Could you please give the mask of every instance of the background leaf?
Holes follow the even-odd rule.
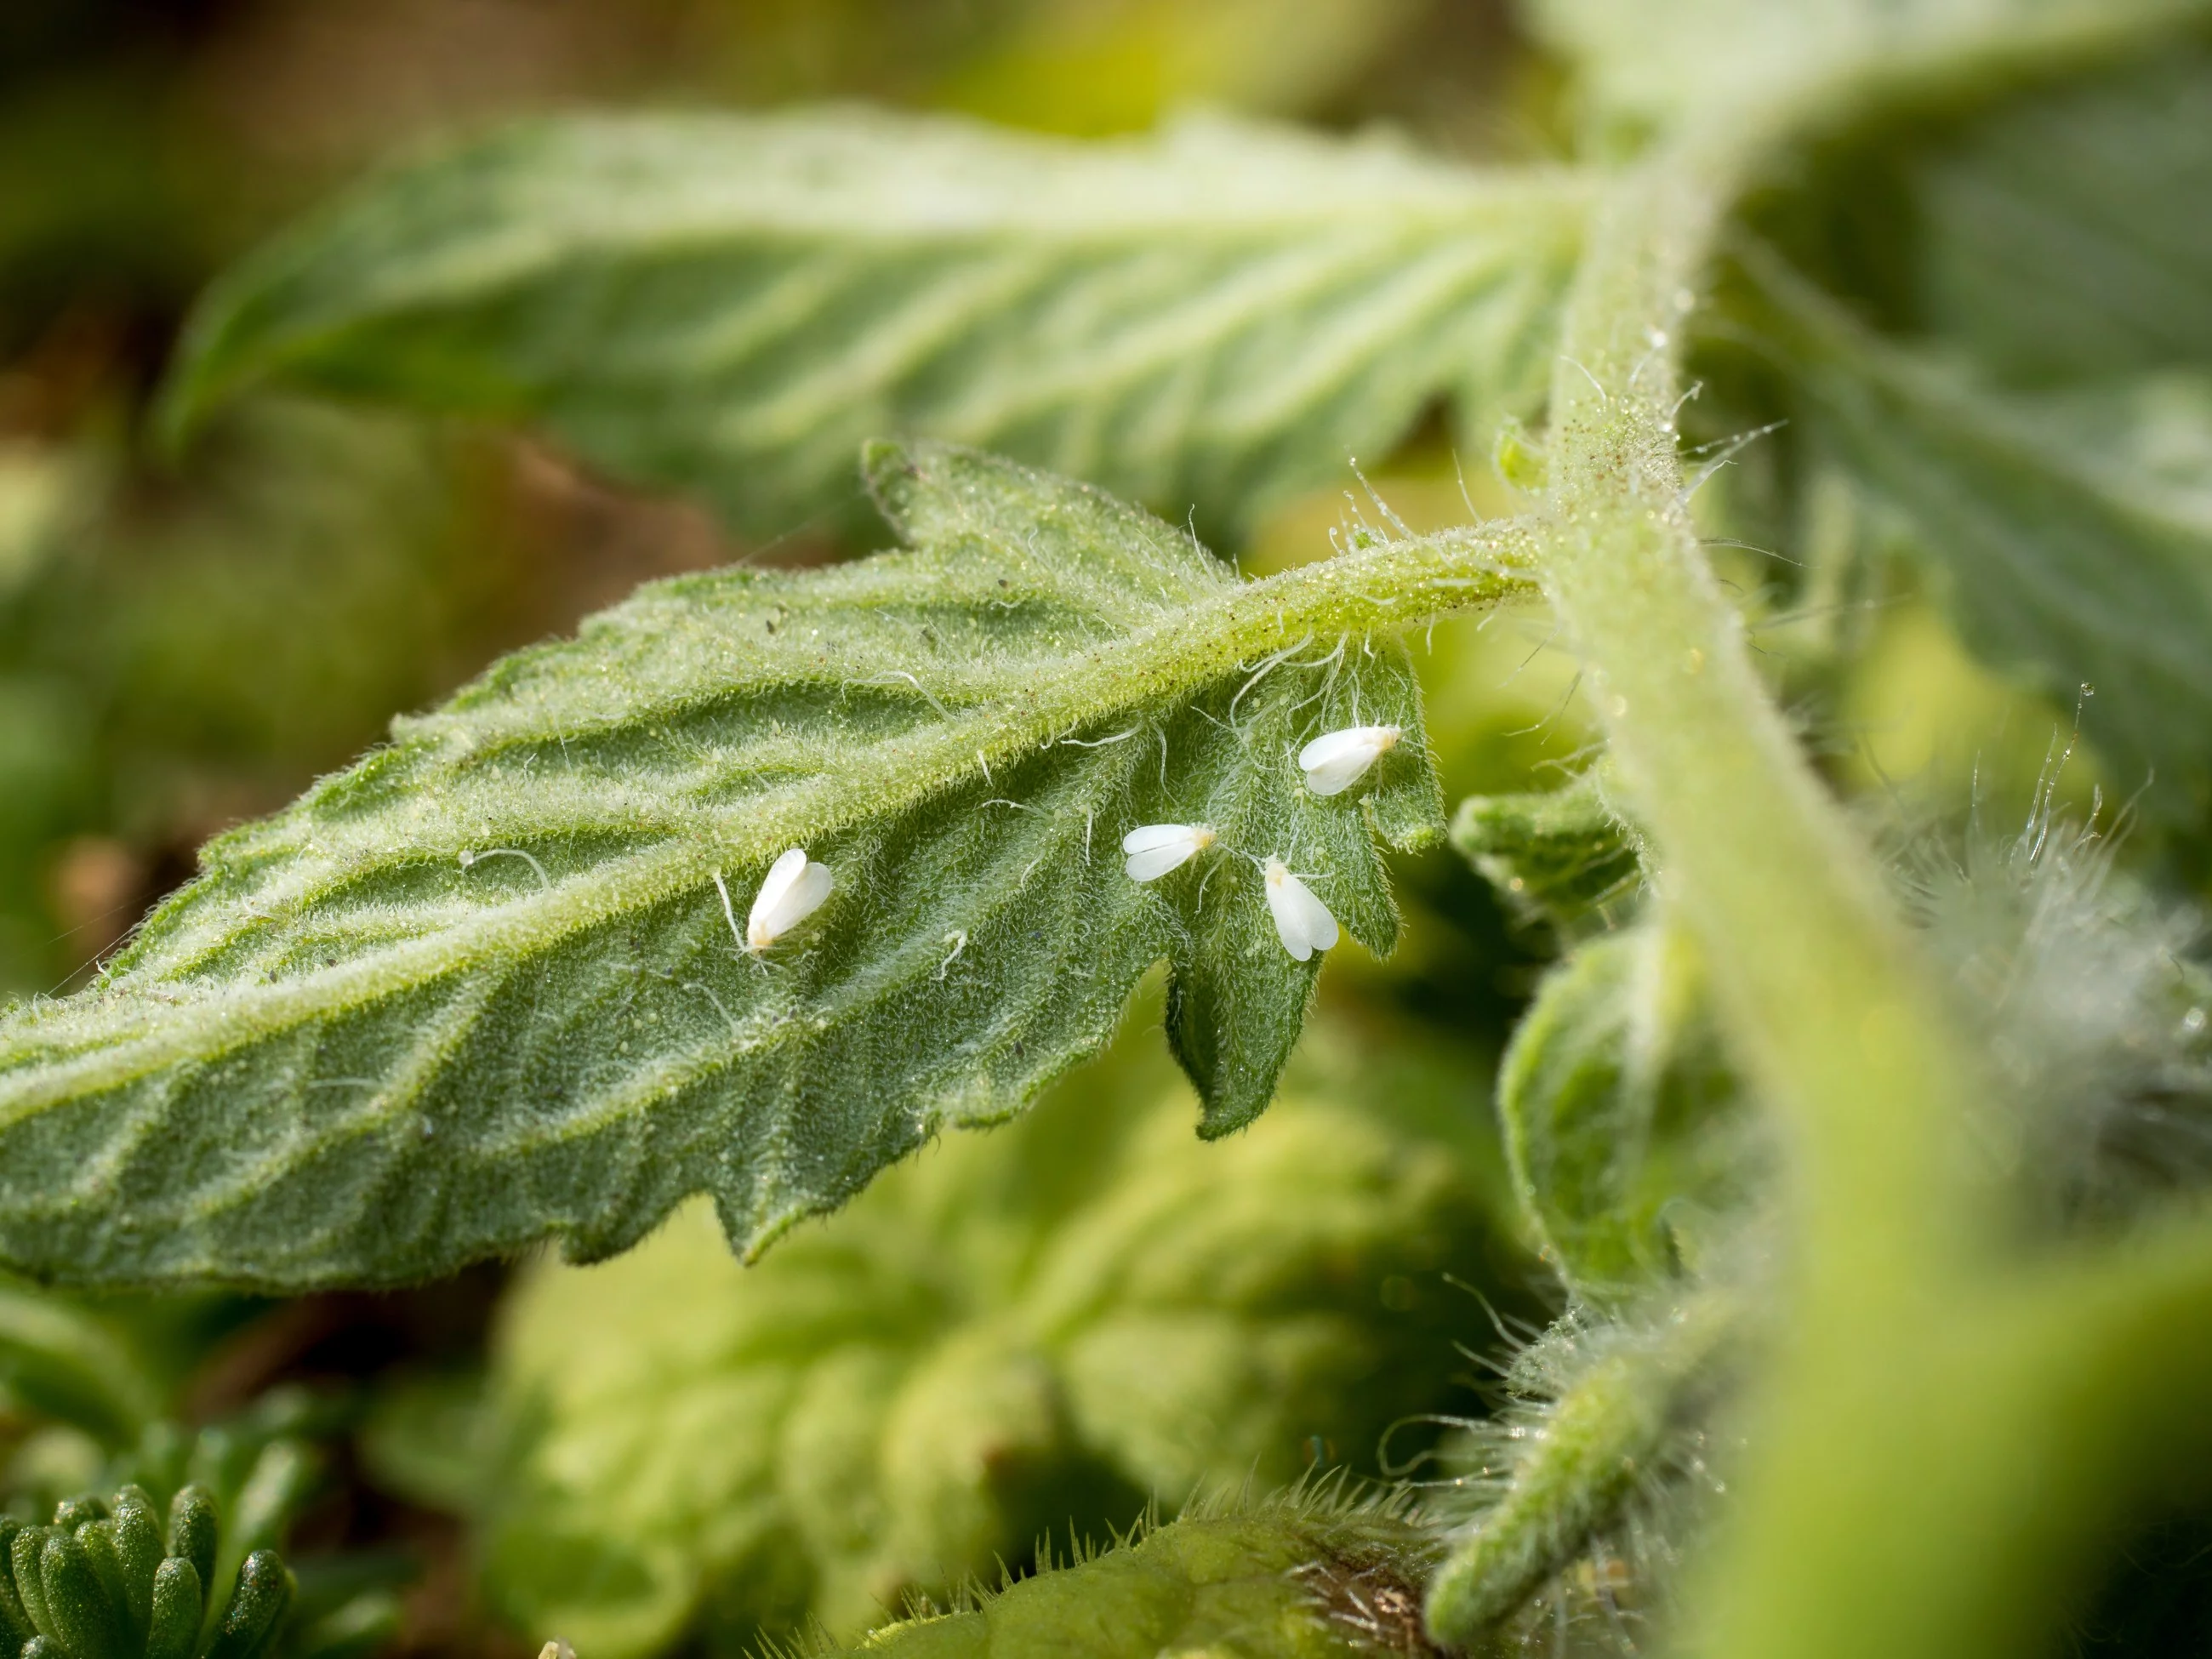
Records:
[[[960,1140],[884,1176],[849,1209],[743,1269],[697,1207],[616,1263],[533,1269],[509,1304],[497,1346],[493,1413],[507,1464],[477,1500],[492,1595],[519,1631],[556,1630],[602,1659],[636,1659],[691,1632],[713,1652],[747,1652],[816,1617],[845,1635],[867,1628],[914,1592],[937,1595],[1025,1560],[1043,1533],[1099,1538],[1133,1522],[1152,1498],[1172,1504],[1206,1486],[1275,1488],[1316,1463],[1373,1472],[1382,1432],[1399,1415],[1463,1406],[1452,1341],[1476,1305],[1441,1270],[1493,1291],[1511,1282],[1457,1149],[1407,1120],[1395,1089],[1332,1101],[1306,1076],[1248,1135],[1203,1148],[1188,1136],[1187,1095],[1148,1050],[1145,1062],[1076,1079],[1019,1126]],[[1392,1435],[1395,1458],[1421,1449],[1416,1427]]]
[[[2013,386],[2047,386],[2212,366],[2212,225],[2190,207],[2212,197],[2212,54],[2203,41],[2181,38],[2148,58],[2039,97],[2011,100],[1910,156],[1904,192],[1914,225],[1911,295],[1918,328],[1965,349],[1984,371]]]
[[[1954,362],[1886,341],[1794,276],[1755,258],[1774,322],[1765,333],[1790,369],[1814,443],[1843,460],[1873,501],[1904,522],[1907,544],[1931,571],[1966,639],[1980,654],[2042,690],[2061,708],[2079,702],[2082,726],[2114,766],[2118,785],[2131,794],[2156,777],[2147,801],[2166,817],[2200,817],[2212,793],[2212,379],[2182,374],[2034,394],[2001,390]]]
[[[1182,519],[1193,508],[1233,526],[1288,491],[1340,475],[1347,454],[1388,450],[1441,398],[1481,449],[1501,409],[1540,397],[1556,307],[1577,244],[1583,188],[1563,172],[1479,173],[1433,162],[1379,139],[1346,143],[1218,119],[1185,121],[1153,139],[1079,146],[961,123],[842,110],[776,116],[569,120],[535,124],[372,182],[250,259],[208,294],[170,390],[171,416],[184,421],[246,384],[267,381],[501,419],[537,420],[580,455],[621,477],[703,495],[746,530],[777,535],[852,500],[849,455],[870,434],[915,433],[974,443],[1096,481]]]
[[[1586,772],[1563,787],[1541,792],[1468,798],[1455,811],[1449,833],[1452,844],[1494,888],[1507,908],[1526,921],[1541,921],[1563,938],[1583,931],[1593,919],[1609,927],[1615,912],[1626,912],[1638,895],[1643,878],[1634,840],[1607,802],[1596,774]]]
[[[283,1285],[418,1278],[556,1233],[586,1257],[626,1248],[689,1192],[711,1190],[732,1237],[752,1245],[840,1200],[942,1127],[1000,1120],[1103,1039],[1143,971],[1171,957],[1175,1036],[1218,1134],[1259,1111],[1295,1038],[1320,961],[1293,963],[1273,938],[1254,860],[1278,853],[1304,871],[1355,939],[1387,952],[1397,922],[1370,826],[1411,846],[1441,836],[1441,804],[1404,655],[1315,633],[1374,625],[1346,564],[1243,585],[1183,534],[1085,489],[961,451],[881,448],[870,463],[885,507],[916,550],[802,575],[734,568],[649,587],[568,642],[520,653],[284,813],[214,842],[202,878],[159,910],[95,992],[13,1016],[0,1068],[0,1251],[45,1274],[131,1280],[203,1274]],[[797,841],[837,872],[838,890],[807,937],[758,961],[741,955],[717,878],[743,902],[773,857]],[[1304,737],[1353,721],[1354,711],[1409,733],[1355,797],[1313,798],[1290,759]],[[1115,849],[1125,828],[1154,821],[1213,823],[1222,845],[1152,889],[1127,879]]]
[[[1578,1297],[1602,1304],[1675,1272],[1685,1244],[1694,1251],[1702,1213],[1729,1211],[1739,1161],[1727,1128],[1735,1091],[1713,1026],[1693,946],[1679,930],[1651,921],[1585,944],[1544,980],[1500,1066],[1498,1103],[1515,1185],[1543,1242],[1543,1254]]]
[[[1827,103],[1836,115],[1851,115],[1869,101],[1865,87],[1838,94],[1853,80],[1902,84],[1976,63],[1994,81],[2012,65],[2050,58],[2071,66],[2205,14],[2203,0],[1804,0],[1783,7],[1756,0],[1693,0],[1658,8],[1633,0],[1535,0],[1531,17],[1541,39],[1577,62],[1583,95],[1594,114],[1638,129],[1691,117],[1711,117],[1722,105],[1744,111],[1789,107],[1796,121]]]

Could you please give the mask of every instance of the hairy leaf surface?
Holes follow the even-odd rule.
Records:
[[[1694,951],[1685,936],[1662,922],[1648,922],[1585,945],[1547,976],[1507,1051],[1498,1075],[1499,1111],[1516,1187],[1545,1244],[1545,1255],[1578,1296],[1603,1300],[1674,1271],[1680,1235],[1694,1240],[1697,1209],[1723,1204],[1731,1162],[1726,1140],[1715,1132],[1735,1090],[1721,1055]]]
[[[1259,1111],[1296,1036],[1320,961],[1293,963],[1273,937],[1255,860],[1283,856],[1370,949],[1388,951],[1397,923],[1372,835],[1413,846],[1441,836],[1441,803],[1403,651],[1367,639],[1390,622],[1405,566],[1439,544],[1395,544],[1244,584],[1185,535],[1085,488],[962,451],[879,447],[869,457],[873,487],[913,550],[807,574],[732,568],[651,586],[567,641],[521,653],[282,813],[212,843],[201,878],[159,909],[93,992],[17,1011],[0,1030],[0,1255],[46,1275],[133,1281],[197,1273],[278,1285],[410,1279],[556,1234],[583,1257],[625,1248],[690,1192],[711,1191],[732,1237],[755,1249],[800,1217],[830,1207],[942,1127],[1000,1120],[1102,1041],[1146,969],[1170,961],[1170,1032],[1218,1134]],[[836,890],[804,931],[759,958],[742,952],[737,923],[769,863],[795,842],[834,872]],[[1409,736],[1352,795],[1312,797],[1291,759],[1301,741],[1357,717],[1401,724]],[[1117,842],[1134,824],[1210,822],[1220,844],[1150,888],[1124,876]],[[1517,586],[1480,571],[1453,578],[1471,598]]]
[[[880,1655],[885,1659],[999,1659],[1002,1656],[1053,1654],[1076,1659],[1152,1659],[1160,1655],[1203,1655],[1226,1659],[1352,1659],[1352,1656],[1433,1652],[1421,1626],[1419,1586],[1433,1553],[1423,1528],[1391,1513],[1290,1499],[1278,1504],[1185,1516],[1129,1542],[1020,1581],[968,1609],[900,1622],[837,1656]]]
[[[1563,936],[1575,933],[1593,919],[1609,926],[1614,912],[1626,908],[1639,890],[1642,875],[1635,842],[1605,797],[1596,775],[1586,773],[1565,787],[1540,792],[1466,799],[1455,813],[1450,830],[1451,843],[1495,888],[1507,908],[1527,921],[1541,921]]]
[[[701,493],[746,530],[778,534],[853,499],[849,455],[869,434],[915,433],[977,444],[1089,478],[1182,517],[1192,506],[1232,521],[1401,437],[1431,400],[1446,397],[1483,448],[1499,408],[1540,397],[1558,304],[1577,245],[1583,190],[1570,173],[1468,172],[1375,140],[1346,143],[1215,119],[1182,123],[1153,140],[1086,145],[998,132],[969,123],[841,110],[771,116],[571,120],[535,124],[373,182],[240,267],[204,304],[171,394],[182,418],[256,380],[544,424],[583,457],[623,477]]]

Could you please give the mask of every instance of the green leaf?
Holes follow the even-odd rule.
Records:
[[[1453,846],[1497,889],[1507,907],[1527,921],[1540,921],[1565,935],[1594,916],[1607,922],[1635,896],[1642,882],[1638,854],[1630,834],[1607,800],[1596,775],[1586,772],[1564,787],[1545,792],[1467,799],[1455,814],[1449,834]]]
[[[1729,1208],[1739,1153],[1726,1132],[1735,1091],[1705,997],[1703,973],[1689,939],[1678,929],[1655,921],[1588,943],[1547,976],[1507,1050],[1498,1079],[1498,1106],[1515,1187],[1543,1243],[1544,1255],[1580,1298],[1604,1302],[1675,1272],[1686,1247],[1694,1251],[1701,1214]]]
[[[1908,161],[1916,325],[1948,343],[1962,346],[1986,374],[2014,385],[2044,385],[2212,367],[2212,227],[2197,205],[2212,199],[2212,55],[2201,41],[2179,41],[2152,60],[2055,92],[2011,100]]]
[[[2157,776],[2147,802],[2166,815],[2196,816],[2212,784],[2212,379],[2183,375],[2035,396],[2001,392],[1954,362],[1884,341],[1789,272],[1754,255],[1749,261],[1770,308],[1765,334],[1792,378],[1812,439],[1854,472],[1868,495],[1901,520],[1970,647],[2066,708],[2080,702],[2081,723],[2130,793]]]
[[[1297,1085],[1246,1135],[1201,1147],[1187,1133],[1188,1097],[1148,1048],[1146,1077],[1109,1091],[1086,1075],[1018,1127],[956,1141],[886,1176],[848,1211],[740,1268],[702,1209],[691,1209],[618,1262],[534,1270],[510,1302],[495,1366],[495,1431],[512,1461],[483,1518],[489,1592],[518,1630],[556,1631],[599,1659],[639,1659],[695,1631],[713,1651],[742,1651],[817,1618],[842,1635],[863,1630],[912,1591],[938,1595],[1027,1556],[1042,1530],[1097,1532],[1205,1486],[1288,1482],[1315,1461],[1371,1470],[1392,1421],[1460,1403],[1453,1344],[1473,1304],[1443,1279],[1447,1270],[1495,1291],[1506,1282],[1473,1178],[1454,1151],[1404,1122],[1394,1089],[1339,1105]],[[1420,1450],[1419,1431],[1400,1431],[1394,1455]]]
[[[0,1379],[20,1403],[41,1414],[73,1425],[108,1445],[128,1443],[162,1413],[162,1389],[146,1358],[111,1322],[58,1297],[0,1284]]]
[[[650,586],[566,642],[521,653],[283,813],[213,842],[201,878],[160,908],[92,992],[20,1010],[0,1028],[0,1255],[46,1275],[133,1281],[204,1275],[280,1286],[415,1279],[556,1235],[579,1257],[625,1249],[690,1192],[711,1191],[732,1237],[755,1249],[802,1217],[831,1208],[942,1127],[1000,1121],[1103,1040],[1141,975],[1169,959],[1176,1047],[1205,1093],[1205,1133],[1225,1133],[1261,1110],[1295,1038],[1321,961],[1294,962],[1275,937],[1255,860],[1282,854],[1370,950],[1389,951],[1397,922],[1373,834],[1413,847],[1441,835],[1441,802],[1403,650],[1368,642],[1421,571],[1463,604],[1516,590],[1517,532],[1376,545],[1261,583],[1242,583],[1183,534],[1085,489],[963,451],[880,447],[869,459],[873,486],[914,550],[810,574],[732,568]],[[755,958],[734,935],[769,862],[797,843],[835,872],[836,891],[805,933]],[[1408,737],[1347,795],[1314,797],[1291,759],[1303,739],[1356,719],[1400,724]],[[1152,887],[1127,879],[1116,849],[1126,830],[1157,823],[1212,823],[1220,844]]]
[[[880,1632],[849,1652],[897,1659],[990,1659],[991,1656],[1049,1654],[1072,1659],[1153,1659],[1156,1655],[1219,1656],[1219,1659],[1349,1659],[1349,1656],[1430,1651],[1419,1622],[1419,1586],[1430,1554],[1422,1529],[1383,1510],[1333,1512],[1328,1505],[1290,1503],[1224,1514],[1200,1512],[1151,1530],[1134,1540],[1017,1583],[968,1610],[913,1620]]]
[[[410,1369],[379,1377],[371,1406],[356,1437],[356,1449],[365,1474],[374,1486],[420,1507],[465,1513],[480,1498],[488,1480],[491,1454],[483,1371]]]
[[[1958,75],[1993,82],[2021,66],[2051,61],[2071,66],[2168,31],[2206,13],[2203,0],[1805,0],[1786,6],[1763,0],[1686,0],[1659,7],[1637,0],[1535,0],[1532,21],[1540,39],[1577,63],[1583,96],[1601,116],[1640,128],[1701,117],[1713,124],[1718,109],[1784,113],[1791,120],[1848,114],[1873,91]]]
[[[1182,518],[1192,506],[1233,526],[1286,492],[1340,476],[1347,455],[1389,450],[1435,399],[1451,398],[1468,441],[1485,448],[1500,410],[1538,402],[1585,198],[1579,180],[1561,172],[1478,173],[1424,159],[1378,138],[1345,143],[1218,119],[1186,121],[1146,140],[1087,145],[1003,132],[965,122],[841,110],[776,115],[541,121],[373,181],[249,260],[210,293],[194,322],[168,396],[173,424],[258,382],[542,424],[581,456],[621,477],[701,494],[746,530],[775,535],[853,501],[849,455],[871,434],[915,433],[976,444],[1091,479]]]
[[[26,1528],[13,1521],[0,1522],[0,1625],[12,1638],[25,1626],[34,1627],[46,1651],[69,1659],[256,1659],[277,1637],[295,1587],[291,1573],[274,1549],[258,1548],[239,1561],[239,1540],[219,1522],[215,1498],[198,1487],[185,1487],[172,1504],[166,1541],[151,1499],[142,1489],[126,1485],[110,1499],[88,1494],[61,1503],[50,1526]],[[230,1559],[234,1569],[216,1569],[218,1557]],[[213,1595],[203,1593],[216,1571]]]

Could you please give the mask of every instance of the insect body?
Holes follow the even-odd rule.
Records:
[[[1163,823],[1142,826],[1127,834],[1122,842],[1127,876],[1140,883],[1150,882],[1172,871],[1215,844],[1218,836],[1211,825]]]
[[[757,956],[765,952],[821,906],[833,889],[833,872],[825,866],[810,860],[803,848],[793,848],[781,854],[769,868],[750,907],[746,927],[745,950]]]
[[[1326,951],[1339,942],[1339,926],[1330,911],[1279,858],[1270,857],[1263,866],[1266,896],[1279,938],[1290,956],[1301,963],[1309,960],[1316,951]]]
[[[1395,746],[1403,734],[1401,726],[1385,725],[1353,726],[1327,733],[1306,744],[1297,757],[1309,787],[1316,795],[1326,797],[1340,793],[1361,779],[1382,755]]]

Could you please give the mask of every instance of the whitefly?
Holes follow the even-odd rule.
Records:
[[[1309,788],[1316,795],[1326,797],[1340,793],[1364,777],[1380,758],[1396,745],[1403,735],[1401,728],[1394,725],[1355,726],[1327,733],[1307,744],[1297,757]]]

